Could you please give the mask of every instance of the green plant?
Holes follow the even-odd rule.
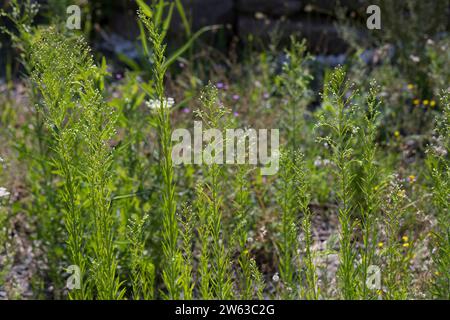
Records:
[[[297,184],[296,188],[297,198],[297,205],[302,215],[300,228],[303,234],[303,245],[301,249],[304,252],[302,264],[303,263],[305,283],[301,291],[301,296],[309,300],[317,300],[320,296],[320,290],[318,282],[318,278],[317,269],[314,261],[315,253],[313,249],[312,224],[312,213],[309,207],[311,200],[310,192],[311,186],[310,187],[311,181],[307,178],[311,173],[306,169],[304,156],[301,154],[295,154],[295,161],[296,165],[294,168],[294,174],[293,178]]]
[[[296,160],[293,152],[283,152],[281,158],[279,176],[280,176],[278,190],[278,203],[281,209],[280,224],[278,232],[279,238],[277,245],[279,253],[279,267],[280,277],[284,286],[283,295],[284,298],[291,298],[297,295],[298,275],[296,272],[298,265],[298,241],[297,204],[297,182],[293,177],[295,173]]]
[[[58,299],[309,299],[450,299],[449,260],[450,234],[448,207],[449,199],[449,95],[445,91],[439,103],[435,97],[447,83],[445,50],[449,36],[430,34],[426,49],[415,54],[425,41],[416,34],[440,22],[429,21],[420,29],[418,16],[407,16],[414,24],[412,30],[393,30],[392,13],[388,13],[386,34],[374,34],[373,43],[378,45],[387,39],[398,48],[389,56],[391,45],[372,51],[380,63],[367,64],[359,52],[348,58],[348,73],[341,66],[323,76],[321,58],[313,63],[304,43],[291,38],[288,48],[280,54],[282,42],[275,39],[258,54],[250,47],[259,40],[250,36],[242,55],[235,55],[234,42],[229,57],[207,46],[202,48],[192,45],[201,33],[216,27],[206,27],[195,34],[181,0],[138,1],[141,38],[147,68],[122,57],[118,59],[135,70],[122,72],[121,65],[97,61],[77,31],[66,30],[61,14],[68,1],[50,1],[55,18],[38,20],[51,27],[34,25],[35,6],[32,1],[10,0],[1,14],[13,28],[7,29],[23,70],[22,80],[14,81],[14,64],[7,58],[7,84],[0,83],[0,153],[8,157],[8,167],[0,165],[0,183],[13,191],[0,188],[0,297],[17,298],[31,297]],[[251,164],[222,165],[224,147],[231,147],[221,139],[230,127],[281,128],[284,132],[279,175],[261,176]],[[199,116],[203,129],[194,128],[194,164],[175,165],[172,160],[172,129],[189,126],[195,107],[193,100],[201,87]],[[177,10],[187,41],[169,56],[165,44],[173,33],[169,29]],[[409,14],[416,8],[441,6],[408,2],[390,5]],[[316,107],[313,89],[321,86],[325,82],[321,105]],[[78,274],[64,275],[61,270],[74,271],[80,270],[81,289],[71,288]],[[25,289],[14,277],[31,274],[31,280]],[[312,144],[312,126],[317,115],[317,144]],[[380,267],[381,287],[372,287],[380,274],[371,267]],[[86,11],[102,9],[97,3],[83,7]],[[349,80],[358,82],[362,94],[357,94]],[[195,139],[201,130],[201,151]],[[398,36],[404,34],[408,43],[403,44]],[[382,86],[368,83],[374,77]],[[253,140],[244,138],[245,149]],[[436,115],[436,131],[430,129]]]
[[[359,204],[359,209],[361,213],[362,243],[360,272],[361,280],[361,299],[367,299],[370,297],[367,286],[368,274],[368,269],[373,262],[377,243],[376,238],[377,231],[376,227],[379,210],[379,197],[378,192],[379,170],[376,157],[377,152],[376,137],[380,103],[377,99],[378,90],[376,83],[372,83],[366,100],[367,108],[364,113],[362,127],[360,131],[361,135],[362,151],[360,163],[362,170],[362,178],[360,183],[363,199]]]
[[[210,266],[211,248],[210,250],[211,224],[211,220],[208,216],[207,206],[208,204],[208,200],[207,196],[204,192],[204,184],[199,182],[196,186],[196,192],[195,209],[197,213],[199,222],[198,232],[201,251],[199,259],[198,273],[199,275],[199,294],[202,299],[207,300],[213,298],[212,285],[211,283],[213,275]]]
[[[304,119],[310,94],[308,87],[313,77],[308,69],[308,63],[312,60],[311,56],[307,54],[306,45],[306,41],[299,42],[293,37],[291,37],[290,44],[290,48],[285,52],[287,61],[283,63],[282,72],[275,80],[279,88],[280,93],[283,100],[283,116],[281,120],[281,126],[287,131],[287,139],[289,148],[293,151],[297,150],[305,144],[307,131],[302,129],[306,128]]]
[[[222,166],[214,160],[220,155],[216,147],[221,145],[222,141],[217,141],[218,137],[210,136],[207,145],[203,154],[203,160],[205,164],[203,167],[205,173],[203,186],[205,190],[199,190],[200,209],[199,216],[203,225],[204,230],[212,239],[202,239],[205,246],[207,241],[212,241],[207,247],[202,247],[202,254],[206,254],[203,267],[207,269],[208,259],[211,266],[211,271],[205,272],[205,281],[210,280],[210,284],[203,283],[204,288],[205,298],[228,299],[233,297],[230,273],[231,263],[228,251],[224,243],[225,239],[222,233],[222,225],[223,185],[221,181],[223,181],[224,174]],[[198,110],[197,114],[203,122],[203,130],[222,128],[227,126],[225,116],[229,111],[218,101],[218,90],[214,85],[208,84],[201,93],[200,101],[202,105],[202,109]]]
[[[109,142],[115,135],[116,112],[104,102],[101,90],[105,70],[91,64],[83,67],[85,81],[80,81],[79,94],[80,103],[83,107],[81,123],[83,129],[82,134],[82,141],[86,147],[83,166],[89,194],[89,210],[94,216],[94,241],[93,248],[95,260],[94,271],[97,294],[98,299],[121,299],[125,293],[117,275],[117,266],[116,251],[114,240],[115,221],[111,205],[111,163],[113,156]]]
[[[156,96],[154,102],[154,111],[156,112],[157,126],[160,149],[160,162],[163,185],[162,201],[163,219],[163,251],[165,259],[165,267],[163,271],[163,279],[168,292],[166,297],[169,299],[178,299],[180,295],[180,289],[179,278],[182,272],[181,261],[181,253],[178,247],[179,232],[176,216],[177,205],[175,198],[175,194],[174,171],[172,161],[172,149],[170,115],[170,100],[165,96],[164,83],[164,78],[167,68],[166,64],[165,51],[166,47],[163,43],[164,37],[164,31],[160,31],[157,19],[150,18],[141,11],[138,16],[149,32],[149,38],[153,46],[154,72],[154,89]]]
[[[46,124],[55,141],[54,147],[56,155],[52,160],[53,166],[64,180],[63,188],[59,190],[59,198],[64,204],[64,219],[68,236],[67,240],[70,263],[79,266],[82,283],[81,290],[70,294],[71,298],[84,299],[90,296],[85,282],[87,263],[84,250],[85,244],[83,237],[85,230],[80,205],[80,177],[75,164],[79,161],[74,157],[76,146],[80,139],[78,132],[79,126],[75,116],[70,117],[71,111],[76,109],[75,98],[76,93],[73,84],[79,72],[79,66],[84,64],[88,58],[86,50],[81,43],[73,40],[68,40],[51,28],[47,37],[40,38],[33,44],[31,63],[33,67],[33,79],[43,99],[43,107],[40,111],[43,115]],[[72,53],[77,55],[72,57]],[[68,116],[71,121],[67,121]]]
[[[385,296],[386,299],[406,299],[408,295],[409,275],[408,277],[409,255],[404,253],[409,247],[409,243],[406,242],[407,246],[399,241],[402,224],[402,220],[405,215],[405,205],[407,198],[405,190],[402,187],[396,174],[391,179],[388,189],[388,193],[383,203],[384,219],[384,226],[386,237],[386,246],[383,250],[381,255],[385,257],[385,266],[383,269],[383,283],[386,291]]]
[[[278,231],[279,269],[284,291],[283,297],[288,298],[293,298],[297,297],[314,300],[319,298],[320,292],[318,285],[318,277],[314,259],[311,219],[312,214],[309,208],[310,202],[308,172],[305,166],[304,155],[298,152],[293,152],[285,151],[282,155],[280,165],[278,193],[278,203],[281,208],[280,226]],[[299,237],[303,237],[303,242],[299,242]]]
[[[0,272],[0,288],[2,288],[4,284],[5,278],[10,270],[11,256],[10,258],[9,247],[10,247],[9,243],[8,234],[10,229],[8,225],[9,221],[9,216],[7,210],[4,205],[8,200],[10,196],[10,192],[4,187],[0,187],[0,252],[3,256],[1,261],[2,265],[2,269]],[[4,159],[0,157],[0,181],[3,181],[3,173]]]
[[[131,251],[130,256],[131,282],[133,299],[138,300],[142,299],[146,300],[150,300],[154,298],[154,285],[155,269],[149,258],[145,254],[145,249],[144,226],[148,216],[146,215],[141,218],[137,216],[131,218],[130,222],[128,225],[127,236]]]
[[[443,107],[443,112],[440,119],[438,119],[437,128],[436,132],[437,136],[435,142],[428,151],[427,164],[429,172],[429,176],[432,182],[432,191],[434,203],[436,210],[437,225],[435,230],[432,235],[433,237],[432,242],[434,247],[433,251],[434,271],[432,283],[432,293],[435,298],[442,299],[450,299],[450,255],[449,251],[450,245],[450,227],[449,216],[450,172],[449,168],[450,164],[448,157],[450,144],[450,96],[448,92],[443,92],[441,100]]]
[[[93,259],[93,269],[96,297],[100,299],[120,299],[124,293],[121,289],[116,273],[117,266],[113,241],[114,220],[110,209],[110,174],[111,152],[108,142],[113,136],[115,119],[113,110],[106,108],[100,90],[103,75],[102,70],[94,66],[89,51],[83,41],[75,38],[68,38],[55,30],[50,28],[33,43],[32,50],[33,79],[43,99],[42,111],[47,126],[55,141],[53,165],[57,172],[64,180],[63,187],[60,191],[60,200],[65,208],[64,213],[64,222],[66,227],[69,256],[72,263],[78,266],[83,280],[81,289],[70,293],[71,298],[82,299],[92,297],[92,287],[88,289],[89,281],[84,282],[89,262],[86,256],[87,246],[92,245]],[[88,220],[93,226],[92,243],[87,243],[84,236],[87,231],[86,211],[88,215]],[[86,184],[86,189],[82,190],[82,184]]]
[[[242,165],[237,169],[236,178],[234,182],[235,196],[234,202],[235,212],[235,229],[231,238],[232,239],[231,246],[234,247],[233,242],[233,238],[237,244],[238,256],[237,260],[239,268],[238,277],[240,281],[240,294],[242,299],[247,300],[252,299],[255,295],[259,296],[264,285],[261,274],[254,260],[251,256],[251,243],[249,237],[249,230],[252,225],[251,214],[251,192],[249,180],[250,168],[246,165]]]
[[[10,13],[4,9],[0,9],[0,17],[6,17],[14,26],[14,31],[10,30],[3,26],[0,27],[0,30],[10,36],[14,47],[19,51],[20,61],[28,73],[30,72],[30,56],[31,52],[30,48],[34,32],[33,22],[39,10],[39,5],[30,0],[22,1],[13,0],[9,3],[10,9]]]
[[[37,226],[38,238],[42,239],[49,262],[49,268],[47,275],[55,285],[54,295],[57,299],[62,293],[62,283],[60,273],[60,263],[63,256],[62,250],[54,250],[63,239],[60,209],[52,184],[55,177],[49,158],[53,148],[53,140],[46,135],[45,120],[40,112],[33,107],[41,105],[38,90],[30,78],[32,71],[32,44],[39,35],[41,31],[34,26],[34,20],[40,8],[38,4],[29,0],[20,2],[14,0],[9,3],[9,7],[0,10],[0,16],[5,17],[13,24],[12,30],[2,26],[0,30],[8,35],[11,39],[13,48],[17,53],[17,60],[24,69],[24,80],[27,90],[32,117],[29,121],[31,125],[23,126],[22,130],[14,130],[9,133],[13,136],[23,131],[24,139],[18,136],[13,139],[15,148],[19,151],[21,159],[36,170],[30,171],[26,178],[35,199],[29,206],[28,212],[30,217],[35,217],[39,222]]]
[[[352,141],[359,128],[355,124],[353,99],[355,94],[352,90],[350,83],[346,79],[346,73],[342,67],[337,67],[331,75],[325,91],[323,94],[325,102],[325,109],[318,122],[317,127],[327,132],[327,136],[318,138],[318,142],[323,143],[331,149],[331,154],[333,162],[335,166],[334,173],[336,177],[338,185],[337,192],[337,200],[339,201],[338,216],[340,227],[340,237],[339,260],[338,276],[340,292],[344,299],[352,299],[356,298],[357,271],[355,267],[356,254],[352,244],[352,237],[353,231],[356,226],[351,215],[352,211],[351,202],[352,197],[351,182],[353,178],[352,174],[353,154]]]
[[[192,255],[192,251],[194,231],[194,225],[196,221],[196,217],[193,210],[189,206],[185,205],[182,210],[182,217],[180,217],[180,222],[183,226],[183,230],[182,234],[183,244],[182,246],[183,250],[183,268],[181,277],[180,281],[183,289],[183,299],[188,300],[192,300],[194,296],[194,292],[193,292],[195,284],[193,278],[193,264],[194,260]]]
[[[164,41],[170,26],[172,19],[175,7],[180,17],[185,31],[186,41],[183,45],[174,51],[164,62],[164,67],[168,68],[187,51],[191,49],[198,38],[203,34],[210,31],[218,30],[222,26],[204,26],[194,33],[192,33],[191,24],[188,19],[182,2],[179,0],[172,1],[168,3],[164,0],[156,0],[153,5],[149,6],[142,0],[136,0],[142,17],[152,20],[156,29],[160,32],[161,41]],[[145,32],[143,20],[141,18],[138,22],[140,33],[140,40],[146,56],[150,56],[155,53],[150,51],[147,41],[147,37]],[[165,13],[167,7],[169,8]]]

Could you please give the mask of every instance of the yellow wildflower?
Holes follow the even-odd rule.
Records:
[[[384,242],[379,242],[378,245],[379,248],[382,248],[384,244],[382,243]]]
[[[407,87],[410,91],[411,90],[414,88],[414,85],[412,84],[408,84]]]
[[[418,105],[420,104],[420,100],[418,99],[414,99],[413,102],[413,104],[417,106]]]
[[[394,134],[394,135],[396,138],[400,137],[400,132],[399,131],[395,131]]]
[[[437,270],[435,273],[436,276],[439,276],[440,274]]]
[[[436,101],[435,100],[431,100],[430,102],[430,106],[433,107],[436,105]]]
[[[415,182],[416,180],[416,179],[415,175],[409,175],[408,178],[409,183],[411,184]]]
[[[424,101],[423,99],[423,103],[426,107],[429,103],[429,100],[425,99]]]
[[[403,241],[406,242],[408,241],[408,236],[404,235],[402,238]]]
[[[409,242],[408,244],[407,242],[403,244],[403,247],[408,248],[409,246]]]

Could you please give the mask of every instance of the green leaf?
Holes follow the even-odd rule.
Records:
[[[191,37],[192,33],[190,24],[186,16],[186,14],[183,6],[180,0],[175,0],[175,5],[176,3],[177,10],[181,18],[183,26],[184,26],[186,32],[186,36]]]
[[[171,3],[170,5],[169,12],[166,18],[165,19],[163,26],[163,29],[161,33],[162,38],[165,38],[166,35],[172,18],[174,6],[174,3]]]
[[[171,64],[175,62],[178,57],[179,57],[186,51],[190,48],[197,38],[198,38],[204,33],[210,31],[214,31],[219,29],[223,27],[219,25],[214,25],[212,26],[207,26],[202,28],[195,33],[193,35],[184,45],[173,53],[166,61],[164,65],[164,68],[168,68]]]
[[[147,17],[152,18],[153,14],[153,13],[150,7],[142,0],[136,0],[136,1],[139,6],[141,10]]]
[[[140,67],[136,62],[125,55],[121,53],[118,53],[117,55],[118,59],[129,67],[134,71],[139,71],[140,69]]]
[[[141,21],[142,20],[138,20],[138,24],[140,31],[140,38],[145,55],[148,56],[149,54],[148,46],[147,42],[147,38],[145,30]]]
[[[159,26],[161,22],[164,8],[165,6],[166,5],[164,0],[160,0],[158,4],[157,5],[156,11],[155,24],[157,26]]]

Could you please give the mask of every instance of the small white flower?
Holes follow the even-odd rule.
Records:
[[[280,279],[279,275],[277,274],[279,273],[275,273],[273,276],[272,280],[275,282],[278,282]]]
[[[0,198],[8,197],[10,194],[6,188],[2,187],[0,187]]]
[[[322,161],[320,157],[319,157],[315,159],[314,164],[315,167],[321,167],[322,165]]]
[[[265,226],[262,226],[259,230],[262,237],[264,238],[267,234],[268,232]]]
[[[434,146],[434,148],[433,148],[436,155],[444,157],[447,155],[447,150],[442,146]]]
[[[151,109],[154,110],[158,109],[162,107],[166,108],[170,108],[175,104],[175,100],[172,98],[170,97],[166,99],[165,98],[162,104],[160,100],[150,100],[147,102],[147,106]]]
[[[411,54],[410,57],[411,60],[415,63],[416,63],[420,62],[420,58],[417,56]]]

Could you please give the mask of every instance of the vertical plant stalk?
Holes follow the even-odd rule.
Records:
[[[9,201],[10,194],[8,190],[1,185],[0,186],[0,253],[2,256],[2,267],[0,270],[0,287],[3,287],[5,283],[7,275],[8,275],[12,266],[13,257],[9,251],[10,247],[10,216],[8,210],[4,205]],[[4,160],[0,155],[0,183],[3,183],[4,179],[3,180],[4,175],[3,168],[4,164]]]
[[[299,149],[302,136],[305,132],[300,131],[304,126],[304,115],[306,108],[306,100],[308,93],[308,86],[312,78],[306,65],[311,61],[311,57],[305,52],[307,51],[306,40],[300,42],[295,39],[295,37],[291,37],[291,44],[289,49],[285,53],[287,61],[283,63],[282,72],[276,79],[283,97],[286,100],[284,110],[286,114],[282,119],[281,125],[287,129],[287,142],[291,152],[295,152]]]
[[[304,259],[304,263],[306,271],[306,283],[304,297],[309,300],[318,300],[320,296],[320,289],[318,285],[318,276],[316,267],[314,263],[314,253],[312,250],[313,241],[312,236],[311,211],[307,208],[303,208],[304,214],[301,227],[304,235],[305,255]]]
[[[97,299],[120,299],[123,295],[116,273],[117,264],[113,242],[114,219],[110,207],[110,171],[111,153],[108,142],[114,135],[115,116],[113,110],[107,108],[99,91],[97,83],[102,81],[103,73],[94,65],[89,51],[82,40],[69,38],[53,29],[49,29],[45,34],[34,43],[32,60],[34,69],[33,78],[43,98],[43,112],[46,123],[56,142],[54,165],[65,182],[61,194],[61,199],[65,206],[65,223],[68,234],[68,247],[72,262],[80,268],[82,284],[80,290],[70,291],[70,298],[85,299],[92,297],[85,278],[88,261],[85,248],[86,227],[91,221],[94,228],[93,243],[94,265],[93,278]],[[81,212],[85,210],[90,214],[85,217]],[[86,192],[80,188],[86,185]]]
[[[210,250],[209,254],[212,261],[211,283],[212,287],[213,297],[219,299],[228,299],[232,297],[232,284],[230,278],[230,272],[231,264],[222,233],[222,202],[223,200],[221,195],[222,189],[223,170],[220,165],[214,162],[204,166],[205,174],[205,182],[206,192],[202,192],[203,196],[199,200],[206,201],[205,206],[207,216],[206,221],[211,239]],[[210,83],[202,92],[200,99],[203,107],[201,111],[198,111],[198,115],[203,121],[205,129],[219,129],[223,123],[224,116],[228,111],[219,103],[218,96],[218,90]],[[215,145],[223,141],[210,141],[210,147],[215,151]]]
[[[354,135],[358,129],[355,125],[352,115],[353,110],[352,101],[355,93],[352,92],[350,84],[345,80],[346,74],[342,67],[337,67],[331,75],[324,97],[326,102],[330,101],[330,115],[322,116],[316,127],[330,131],[330,135],[325,137],[319,137],[318,142],[325,143],[331,147],[333,161],[336,166],[334,172],[338,182],[338,186],[337,197],[339,201],[338,218],[340,225],[340,237],[339,264],[337,276],[342,297],[347,300],[356,298],[357,271],[354,264],[356,256],[352,244],[352,235],[355,224],[352,220],[351,213],[352,209],[351,204],[352,193],[351,186],[352,172],[351,174],[352,156],[353,152],[351,143]]]
[[[145,215],[142,218],[138,217],[131,218],[131,220],[127,227],[127,238],[130,244],[130,260],[132,291],[133,299],[138,300],[142,299],[146,300],[150,300],[154,298],[154,266],[145,255],[145,247],[144,226],[149,216]]]
[[[379,198],[377,188],[379,169],[376,164],[376,154],[377,150],[375,141],[377,132],[377,122],[379,114],[378,110],[380,103],[377,99],[378,89],[375,82],[372,82],[367,99],[367,111],[365,114],[363,124],[365,129],[361,131],[363,145],[362,146],[362,160],[363,178],[361,184],[361,188],[363,195],[363,203],[361,203],[360,208],[362,219],[362,227],[363,247],[361,251],[361,299],[368,299],[370,295],[367,288],[368,272],[369,267],[373,262],[375,253],[376,239],[376,229],[377,213],[379,209]]]
[[[163,245],[164,260],[163,280],[167,290],[166,299],[179,299],[181,290],[179,280],[182,270],[181,264],[182,258],[181,253],[178,247],[179,230],[176,215],[176,209],[174,174],[172,159],[172,147],[171,134],[170,113],[168,101],[165,96],[164,87],[164,79],[167,68],[165,65],[166,60],[165,55],[166,45],[163,44],[164,32],[159,30],[156,22],[139,11],[139,18],[146,27],[149,34],[149,39],[153,46],[154,76],[156,97],[159,107],[156,108],[157,116],[157,125],[160,147],[161,148],[160,159],[161,172],[163,180],[163,191],[162,195],[163,201]]]
[[[115,127],[117,116],[115,110],[104,102],[101,90],[103,88],[104,70],[96,67],[90,59],[82,69],[82,77],[77,86],[81,108],[82,140],[84,153],[83,162],[89,196],[88,209],[94,220],[94,243],[93,247],[94,261],[93,272],[97,298],[101,300],[111,300],[122,299],[125,293],[117,274],[118,262],[116,256],[116,249],[114,244],[115,218],[111,206],[111,166],[113,155],[109,142],[115,135]]]
[[[67,40],[53,29],[49,29],[46,36],[37,40],[32,47],[32,55],[30,59],[30,64],[33,70],[32,78],[38,90],[42,96],[43,104],[42,112],[45,122],[55,141],[54,149],[56,154],[52,162],[53,166],[64,180],[63,188],[58,191],[60,200],[64,202],[64,221],[68,235],[67,242],[69,256],[72,263],[80,268],[81,288],[70,292],[68,296],[72,299],[86,299],[90,297],[85,280],[87,261],[85,256],[83,235],[85,230],[84,222],[79,205],[81,192],[79,188],[80,181],[77,173],[76,160],[74,156],[77,145],[79,141],[77,117],[74,113],[76,106],[74,102],[75,91],[71,83],[78,76],[77,72],[87,59],[86,50],[82,43]]]
[[[279,253],[279,271],[283,286],[283,298],[288,299],[296,296],[298,284],[298,278],[296,272],[298,268],[297,259],[298,261],[298,243],[297,208],[297,195],[296,182],[294,178],[295,172],[294,153],[289,151],[281,153],[277,200],[281,209],[281,213],[279,229],[279,239],[277,245]]]
[[[251,224],[250,220],[250,210],[251,206],[250,191],[250,185],[248,175],[249,168],[245,165],[241,165],[237,170],[235,182],[236,195],[235,196],[235,213],[236,217],[235,230],[231,239],[236,239],[238,247],[239,255],[238,259],[240,286],[242,299],[247,300],[253,299],[259,285],[258,281],[262,276],[256,265],[256,262],[251,258],[250,247],[250,243],[248,237],[248,231]]]
[[[207,206],[208,198],[204,191],[204,185],[199,183],[196,187],[196,199],[195,208],[197,212],[199,220],[199,226],[198,231],[201,250],[199,261],[198,273],[200,278],[199,288],[200,296],[203,300],[213,299],[213,294],[211,286],[212,276],[212,272],[210,268],[210,229],[211,231],[210,220],[208,216]]]
[[[450,149],[450,92],[443,92],[441,98],[441,103],[443,107],[443,111],[441,117],[437,119],[436,131],[437,135],[435,143],[428,151],[427,164],[430,179],[432,183],[432,188],[433,200],[437,213],[437,227],[433,234],[433,246],[435,251],[433,255],[434,269],[433,277],[431,283],[431,291],[434,298],[441,299],[450,299],[450,214],[449,210],[450,198],[450,163],[449,159]]]
[[[183,231],[182,235],[183,243],[183,266],[182,275],[180,280],[183,291],[183,299],[188,300],[192,300],[193,298],[194,283],[193,278],[193,268],[194,260],[192,254],[193,232],[193,228],[195,221],[194,219],[196,218],[191,208],[185,205],[183,208],[182,213],[183,214],[180,222],[183,226]]]
[[[20,139],[16,140],[17,148],[27,155],[30,167],[40,168],[31,172],[28,178],[32,192],[36,195],[36,199],[28,210],[33,217],[38,217],[39,221],[37,231],[44,244],[44,248],[48,261],[48,276],[52,280],[54,288],[53,292],[55,298],[60,298],[63,290],[63,282],[58,264],[61,260],[63,254],[51,249],[60,244],[63,239],[61,224],[53,222],[63,219],[62,214],[63,209],[59,206],[57,196],[52,185],[54,177],[49,159],[53,144],[46,138],[45,121],[43,115],[39,110],[35,110],[33,120],[32,131],[24,130],[29,134],[29,138],[37,142],[30,146]],[[0,31],[11,37],[12,45],[18,52],[18,60],[23,67],[26,75],[31,76],[32,71],[31,52],[32,43],[37,34],[34,19],[39,10],[39,5],[31,0],[19,1],[11,0],[8,5],[11,10],[0,9],[0,17],[6,17],[14,25],[15,33],[4,26],[0,26]],[[28,91],[29,105],[40,109],[39,91],[29,78],[24,80]]]
[[[304,156],[297,152],[294,157],[295,164],[294,171],[294,177],[296,184],[297,204],[303,216],[301,222],[301,230],[303,231],[304,241],[304,254],[303,263],[305,271],[305,285],[302,291],[302,298],[305,298],[309,300],[315,300],[319,299],[320,291],[318,285],[318,277],[316,267],[314,263],[314,253],[312,249],[313,244],[312,231],[312,221],[311,223],[312,213],[309,207],[310,202],[309,185],[310,184],[307,178],[308,173],[305,167]]]
[[[409,258],[402,249],[402,245],[399,241],[400,230],[402,221],[401,220],[405,214],[406,193],[398,179],[398,177],[394,175],[391,180],[387,197],[383,204],[385,232],[386,232],[386,247],[382,253],[386,260],[386,265],[383,271],[383,283],[386,290],[385,298],[389,300],[406,299],[410,290],[408,286],[408,272]]]

